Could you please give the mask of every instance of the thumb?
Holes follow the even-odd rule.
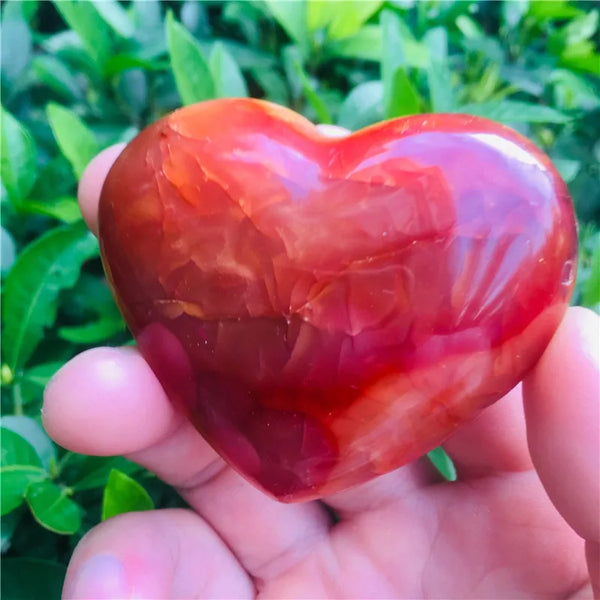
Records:
[[[524,382],[523,389],[529,448],[535,467],[550,498],[560,513],[575,531],[585,539],[589,566],[595,593],[600,595],[600,331],[600,318],[590,310],[579,308],[568,309],[564,320],[537,366]]]

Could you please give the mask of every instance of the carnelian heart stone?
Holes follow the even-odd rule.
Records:
[[[102,192],[99,214],[102,257],[112,289],[142,352],[172,400],[225,459],[255,485],[282,501],[313,499],[365,481],[419,457],[516,385],[538,360],[564,314],[574,282],[577,237],[573,209],[566,187],[547,157],[521,135],[495,122],[464,115],[422,115],[384,122],[340,139],[325,138],[309,121],[287,109],[256,100],[226,98],[180,109],[143,130],[125,149],[109,173]]]

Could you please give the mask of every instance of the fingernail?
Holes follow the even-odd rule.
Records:
[[[74,600],[122,600],[129,597],[129,592],[127,588],[126,575],[123,565],[115,556],[108,554],[98,554],[87,560],[77,576],[71,589],[65,593],[65,597]]]

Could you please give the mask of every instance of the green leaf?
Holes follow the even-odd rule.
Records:
[[[64,364],[64,362],[58,361],[54,361],[36,365],[27,369],[23,374],[22,378],[23,380],[43,388],[47,385],[51,378]]]
[[[94,344],[102,342],[125,330],[125,324],[123,319],[118,316],[110,316],[106,317],[102,317],[96,321],[79,326],[65,327],[61,327],[58,332],[60,337],[65,340],[78,344]]]
[[[339,12],[339,6],[334,2],[326,0],[307,0],[307,27],[310,32],[314,32],[318,30],[327,28],[335,17],[337,12]]]
[[[46,470],[50,470],[52,464],[56,459],[56,450],[54,445],[47,434],[38,422],[31,417],[19,415],[8,415],[2,417],[0,421],[2,428],[13,432],[28,442],[35,451],[42,465]]]
[[[451,75],[446,63],[438,61],[432,61],[427,71],[427,78],[432,108],[433,112],[442,113],[452,112],[454,109],[454,92],[451,80]]]
[[[355,34],[361,27],[384,3],[380,0],[345,0],[342,11],[335,2],[327,0],[309,0],[307,8],[308,12],[307,16],[308,28],[312,31],[323,28],[327,28],[327,37],[331,40],[342,39]]]
[[[395,82],[396,73],[406,65],[406,62],[403,45],[403,40],[400,29],[400,24],[401,18],[395,11],[388,9],[382,11],[380,18],[381,27],[383,34],[381,64],[381,77],[383,84],[383,106],[385,118],[390,118],[396,116],[395,111]],[[399,75],[399,82],[403,76]]]
[[[554,98],[554,102],[557,108],[562,109],[582,109],[588,111],[593,111],[600,107],[600,94],[596,93],[591,83],[585,77],[564,69],[558,69],[553,71],[547,81],[553,86]]]
[[[20,0],[19,2],[24,17],[30,24],[36,16],[37,11],[39,3],[39,0]]]
[[[71,100],[79,99],[83,97],[83,86],[78,80],[76,76],[65,64],[65,63],[50,55],[38,55],[33,58],[31,72],[38,81],[66,99]]]
[[[49,103],[46,109],[47,116],[55,138],[62,153],[72,165],[75,175],[79,178],[92,158],[97,154],[100,148],[92,132],[74,112],[64,107],[54,103]]]
[[[560,58],[560,65],[572,69],[590,73],[600,78],[600,53],[591,51],[591,50],[582,53],[574,51],[576,50],[575,46],[570,46],[565,49]],[[587,48],[591,48],[588,42],[582,42]]]
[[[19,434],[3,427],[0,430],[1,435],[0,492],[1,515],[7,514],[22,504],[26,489],[30,482],[45,479],[48,475],[42,467],[41,460],[32,445]]]
[[[367,20],[379,10],[383,3],[381,0],[346,0],[342,10],[336,10],[335,15],[328,28],[328,37],[331,39],[342,39],[350,36],[356,33]]]
[[[30,482],[25,494],[25,498],[36,521],[45,528],[59,534],[72,534],[78,531],[81,525],[81,511],[79,506],[69,498],[66,491],[50,481]]]
[[[36,148],[32,137],[28,130],[21,124],[7,111],[0,106],[1,134],[0,176],[11,201],[17,206],[28,195],[32,188],[36,177]]]
[[[333,119],[327,106],[315,88],[299,61],[294,61],[293,67],[300,81],[304,95],[315,112],[317,119],[320,123],[327,124],[333,123]]]
[[[571,4],[568,0],[555,0],[551,1],[545,0],[532,0],[529,5],[529,10],[528,15],[540,20],[549,19],[566,19],[580,15],[582,11]]]
[[[448,35],[447,30],[443,27],[436,27],[428,30],[424,36],[423,40],[429,50],[430,57],[431,61],[446,63],[448,59]]]
[[[4,227],[0,227],[1,244],[0,249],[0,273],[3,275],[7,273],[15,262],[16,256],[16,248],[15,243],[11,235]]]
[[[100,68],[103,68],[112,50],[112,40],[110,36],[110,29],[93,4],[87,0],[54,0],[55,7],[72,30],[76,32],[83,44],[86,50]]]
[[[563,27],[561,32],[565,47],[571,46],[593,37],[598,30],[599,18],[599,14],[598,10],[593,10],[573,20]]]
[[[502,0],[502,15],[504,23],[508,28],[515,28],[520,23],[522,18],[525,16],[529,9],[529,0]]]
[[[366,25],[359,30],[356,34],[348,38],[332,42],[328,45],[328,49],[333,56],[337,57],[379,62],[381,61],[382,51],[383,46],[382,39],[382,31],[380,25]]]
[[[4,557],[1,562],[1,590],[0,594],[3,600],[60,600],[64,580],[66,573],[66,566],[53,561],[26,557]]]
[[[209,66],[204,57],[197,41],[183,26],[174,19],[173,14],[169,12],[166,19],[167,39],[172,68],[178,92],[184,104],[190,104],[210,99],[215,97],[215,88]]]
[[[582,300],[582,305],[589,307],[595,307],[600,304],[600,243],[596,245],[596,246],[590,262],[590,274],[583,287]]]
[[[6,467],[23,466],[41,468],[42,464],[40,459],[34,447],[25,439],[20,434],[13,431],[2,426],[0,429],[1,437],[0,441],[1,455],[0,467],[4,468]]]
[[[4,514],[0,520],[0,554],[3,555],[10,549],[13,535],[23,515],[23,511],[14,510],[5,516]]]
[[[393,76],[392,85],[391,103],[388,109],[387,117],[397,117],[414,114],[418,114],[421,110],[422,102],[417,90],[410,80],[406,71],[403,67],[399,66]]]
[[[112,469],[109,476],[108,481],[103,493],[102,516],[102,521],[119,514],[127,512],[138,511],[152,510],[154,505],[152,500],[144,488],[138,483],[127,475],[115,469]]]
[[[503,100],[498,102],[488,102],[477,104],[470,104],[459,107],[454,112],[470,114],[487,118],[509,124],[522,122],[531,123],[566,123],[572,120],[572,117],[562,112],[547,106],[512,100]]]
[[[383,86],[381,81],[372,81],[359,84],[353,89],[342,104],[338,117],[337,124],[353,131],[357,130],[377,122],[383,119]]]
[[[71,287],[77,280],[81,266],[85,260],[98,255],[98,245],[96,240],[82,222],[53,229],[29,245],[20,255],[6,278],[4,290],[4,300],[2,308],[4,330],[3,335],[3,348],[4,360],[13,372],[23,367],[42,338],[44,329],[54,323],[56,314],[58,293],[65,288]]]
[[[135,32],[135,27],[127,12],[120,3],[115,0],[90,0],[102,18],[111,28],[115,33],[124,38],[129,38],[134,36]]]
[[[57,202],[56,198],[61,198],[70,195],[72,198],[72,191],[76,185],[76,179],[70,163],[63,155],[57,153],[40,171],[29,196],[34,201],[42,201],[52,204]]]
[[[253,78],[264,92],[266,99],[284,105],[288,102],[288,89],[284,77],[275,69],[255,67],[250,71]]]
[[[239,65],[221,42],[216,42],[213,47],[209,61],[210,68],[215,87],[215,93],[216,97],[248,97],[248,89]]]
[[[308,44],[307,5],[306,0],[296,0],[289,2],[283,2],[280,0],[265,0],[267,6],[271,14],[292,40],[296,41],[301,47],[306,48]]]
[[[469,38],[478,38],[484,35],[484,33],[481,27],[477,22],[467,15],[462,14],[456,17],[455,23],[457,27],[464,37]]]
[[[161,2],[158,0],[134,0],[132,3],[133,12],[132,17],[135,27],[135,36],[137,40],[141,45],[143,50],[151,53],[146,56],[146,58],[154,58],[163,53],[166,48],[164,37],[164,29],[161,11]]]
[[[139,68],[148,71],[164,71],[170,69],[170,63],[162,60],[150,60],[144,59],[134,54],[121,53],[110,57],[107,61],[105,69],[105,73],[109,76],[117,75],[129,69]]]
[[[20,77],[25,73],[32,56],[32,34],[27,21],[24,17],[21,2],[9,1],[4,4],[2,14],[2,34],[0,38],[1,45],[0,50],[0,71],[3,83],[9,88],[15,86]]]
[[[426,38],[427,43],[431,53],[431,61],[427,69],[427,79],[430,95],[432,110],[439,113],[452,112],[455,106],[454,93],[447,57],[447,34],[445,29],[438,27],[428,31]]]
[[[499,66],[495,63],[490,63],[479,77],[477,81],[470,86],[468,92],[471,102],[479,103],[490,100],[492,99],[501,82],[499,74]]]
[[[21,210],[29,213],[47,216],[58,220],[68,224],[76,222],[82,218],[81,212],[77,200],[72,197],[59,197],[54,199],[45,201],[26,201],[21,204]]]
[[[559,172],[561,176],[566,183],[571,183],[575,178],[581,169],[582,164],[580,160],[565,159],[553,158],[552,161]]]
[[[4,467],[0,468],[0,483],[1,487],[0,494],[0,515],[2,516],[9,513],[20,506],[24,501],[27,488],[30,483],[42,481],[48,478],[46,471],[40,467],[22,466],[15,465],[15,466]]]
[[[429,452],[427,456],[438,471],[447,481],[456,481],[457,477],[456,469],[452,460],[443,449],[442,447],[438,447]]]

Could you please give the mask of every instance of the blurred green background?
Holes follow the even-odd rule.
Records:
[[[182,504],[176,494],[146,471],[121,458],[96,458],[74,454],[54,445],[39,424],[43,388],[53,373],[73,355],[98,344],[123,344],[131,341],[104,280],[96,241],[82,224],[75,198],[76,183],[89,159],[108,144],[130,140],[142,127],[181,105],[216,97],[249,95],[287,105],[316,122],[335,123],[354,130],[383,119],[423,112],[464,112],[496,119],[522,132],[549,154],[571,189],[580,226],[580,264],[573,303],[600,309],[600,70],[598,4],[588,2],[510,0],[493,2],[423,0],[371,1],[273,0],[177,2],[95,0],[48,2],[8,0],[2,4],[1,109],[2,434],[1,497],[2,598],[58,599],[68,558],[81,536],[102,519],[121,512]],[[443,469],[443,456],[433,456]]]

